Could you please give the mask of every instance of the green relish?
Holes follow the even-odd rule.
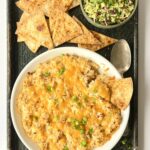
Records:
[[[130,15],[133,11],[135,7],[135,0],[83,0],[83,7],[85,12],[93,21],[105,26],[117,24],[122,22],[130,16]]]

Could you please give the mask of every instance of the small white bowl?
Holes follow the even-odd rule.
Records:
[[[89,59],[102,66],[100,69],[100,72],[102,72],[108,68],[109,68],[108,73],[108,75],[113,76],[114,76],[117,78],[121,78],[121,76],[119,73],[112,64],[103,57],[100,55],[94,52],[90,51],[89,50],[75,47],[60,47],[62,48],[57,48],[46,52],[40,55],[34,59],[24,67],[24,68],[19,75],[14,85],[11,96],[11,103],[10,107],[11,111],[11,116],[14,127],[19,137],[23,143],[28,149],[33,150],[39,150],[39,149],[38,145],[29,138],[26,134],[23,128],[20,116],[17,111],[16,108],[16,98],[21,88],[20,87],[25,76],[26,76],[27,72],[30,72],[34,70],[37,65],[38,64],[47,60],[49,60],[57,56],[59,56],[63,54],[72,54],[84,57]],[[122,114],[122,120],[121,124],[119,128],[113,135],[111,139],[106,143],[104,145],[97,148],[94,150],[110,150],[115,146],[122,136],[126,128],[128,121],[129,117],[130,107],[127,108],[127,109],[121,112]]]

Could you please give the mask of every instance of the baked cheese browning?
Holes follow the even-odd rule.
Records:
[[[38,144],[41,150],[87,150],[95,148],[107,142],[120,125],[121,121],[121,111],[109,101],[110,96],[110,92],[108,86],[97,78],[99,75],[99,71],[98,73],[99,66],[93,62],[87,59],[80,57],[72,55],[63,55],[50,60],[43,63],[39,64],[33,72],[27,74],[23,82],[22,88],[18,96],[17,100],[17,104],[18,110],[21,115],[22,122],[24,127],[25,131],[30,138]]]

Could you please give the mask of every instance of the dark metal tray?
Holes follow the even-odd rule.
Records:
[[[129,121],[128,126],[128,130],[122,138],[118,143],[113,150],[123,150],[134,149],[135,146],[138,145],[138,132],[137,128],[138,110],[138,72],[137,74],[138,68],[138,11],[136,11],[134,16],[130,19],[130,21],[123,25],[117,28],[113,29],[105,30],[96,28],[91,25],[86,21],[81,12],[80,7],[77,7],[70,11],[69,14],[77,16],[88,28],[105,34],[114,37],[118,39],[125,39],[128,41],[131,48],[132,58],[132,63],[131,67],[128,72],[125,73],[125,77],[132,76],[134,83],[134,92],[133,97],[131,103],[131,112]],[[8,106],[8,117],[7,121],[8,127],[8,149],[11,150],[27,150],[27,149],[22,143],[18,137],[14,129],[10,116],[10,97],[12,88],[16,79],[18,75],[25,65],[29,62],[34,58],[46,50],[45,48],[41,47],[38,52],[34,54],[26,47],[24,43],[17,43],[17,38],[15,34],[16,27],[16,23],[19,19],[22,13],[16,6],[15,3],[16,0],[9,0],[8,3]],[[105,48],[97,52],[109,60],[110,58],[111,46],[106,48]],[[71,44],[64,44],[60,46],[68,46]]]

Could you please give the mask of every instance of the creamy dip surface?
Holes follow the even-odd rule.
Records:
[[[106,84],[99,78],[100,74],[98,70],[99,66],[90,60],[82,57],[72,55],[68,55],[64,54],[48,61],[42,63],[37,66],[33,72],[28,72],[24,80],[20,91],[17,98],[17,106],[19,114],[20,114],[24,130],[29,137],[38,144],[41,150],[91,150],[102,145],[108,141],[121,124],[122,117],[121,116],[121,110],[119,109],[110,102],[111,95],[111,91],[107,84]]]

